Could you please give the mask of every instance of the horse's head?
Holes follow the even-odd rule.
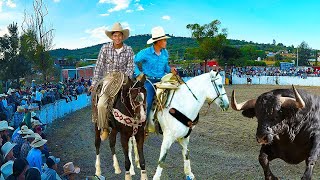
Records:
[[[133,83],[132,87],[129,88],[128,94],[130,101],[131,107],[134,113],[134,119],[137,119],[141,121],[145,121],[146,119],[146,91],[144,87],[144,83],[139,81],[137,81]]]
[[[211,82],[209,87],[207,91],[208,91],[209,97],[206,98],[209,99],[210,103],[215,102],[221,109],[226,110],[227,110],[229,106],[229,102],[223,83],[221,75],[217,72],[211,70],[209,73],[210,75],[210,80]]]

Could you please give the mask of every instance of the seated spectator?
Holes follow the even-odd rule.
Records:
[[[29,134],[29,135],[34,133],[33,132],[31,129],[30,129],[25,125],[23,125],[18,132],[19,135],[14,138],[12,142],[15,143],[16,143],[16,145],[13,150],[14,156],[14,157],[19,158],[20,158],[20,154],[21,148],[25,141],[26,141],[24,137],[25,136]]]
[[[41,176],[40,171],[36,168],[32,167],[28,169],[25,174],[25,180],[41,180]]]
[[[34,167],[38,169],[40,173],[42,170],[42,155],[41,150],[43,150],[44,143],[45,145],[47,141],[47,140],[41,138],[41,136],[39,134],[35,133],[35,137],[34,141],[30,144],[32,148],[29,152],[27,156],[27,160],[29,164],[30,167]]]
[[[20,159],[16,159],[13,163],[13,173],[6,179],[9,180],[23,180],[25,179],[25,175],[26,171],[30,168],[29,167],[27,160],[23,158],[18,158]]]
[[[13,118],[13,125],[14,129],[17,129],[23,120],[25,113],[25,108],[22,106],[18,106],[17,109],[18,110],[14,113]]]
[[[15,143],[7,142],[1,147],[2,156],[3,154],[4,163],[8,162],[9,161],[14,161],[15,159],[13,152],[13,149],[16,144]]]
[[[2,144],[4,144],[9,141],[10,141],[10,138],[8,130],[14,130],[14,128],[10,126],[8,126],[8,122],[6,121],[0,121],[0,133],[2,140]]]
[[[3,180],[8,178],[9,176],[13,174],[13,167],[14,161],[9,161],[7,162],[1,166],[1,175],[0,179],[2,180],[3,178]]]
[[[60,161],[60,159],[53,156],[49,156],[46,161],[46,163],[48,167],[42,174],[41,177],[42,180],[61,180],[60,176],[58,175],[56,171],[57,171],[57,165]]]
[[[62,176],[62,179],[65,180],[74,180],[79,178],[76,178],[77,174],[81,173],[80,172],[80,168],[79,167],[75,167],[73,163],[74,162],[69,162],[67,163],[63,166],[63,168],[64,172]]]

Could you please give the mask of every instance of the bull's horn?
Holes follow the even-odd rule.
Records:
[[[256,103],[256,99],[254,99],[248,100],[239,104],[237,104],[235,96],[235,92],[233,89],[231,100],[231,107],[235,110],[239,111],[241,110],[245,110],[250,108],[254,108]]]
[[[285,97],[280,97],[281,105],[282,107],[286,107],[295,106],[297,108],[303,108],[305,107],[305,103],[303,99],[302,99],[300,95],[293,85],[292,84],[293,91],[295,95],[295,98]]]

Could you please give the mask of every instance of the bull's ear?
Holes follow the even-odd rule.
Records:
[[[256,116],[255,111],[255,109],[254,108],[250,108],[242,111],[243,116],[250,118],[252,118]]]

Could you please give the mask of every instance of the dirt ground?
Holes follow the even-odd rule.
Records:
[[[224,112],[220,111],[218,107],[212,105],[206,116],[204,113],[209,106],[205,105],[200,112],[200,120],[191,135],[189,146],[192,171],[198,180],[225,179],[264,179],[263,172],[258,161],[260,146],[255,139],[255,133],[257,124],[255,119],[249,119],[242,116],[241,112],[237,112],[229,108],[229,110]],[[85,179],[85,177],[94,175],[95,171],[95,161],[94,130],[91,121],[91,108],[85,108],[56,121],[48,125],[47,132],[48,146],[52,154],[61,158],[61,163],[59,164],[60,174],[63,164],[69,161],[73,161],[75,165],[80,166],[81,170],[78,179]],[[185,179],[183,171],[183,161],[181,153],[181,146],[177,143],[173,143],[166,159],[166,166],[162,174],[162,179],[167,180],[174,180]],[[101,162],[102,174],[108,179],[124,180],[124,159],[119,140],[116,147],[119,161],[122,172],[120,175],[115,175],[112,165],[112,158],[108,140],[102,143],[101,150]],[[159,156],[162,136],[151,134],[145,143],[144,149],[148,176],[151,180],[155,172]],[[238,85],[231,85],[226,87],[229,98],[233,89],[235,89],[238,102],[251,98],[255,98],[262,93],[272,89],[281,88],[290,88],[290,86]],[[271,162],[270,167],[274,174],[282,179],[300,179],[304,171],[305,163],[303,162],[298,165],[290,165],[279,159]],[[308,91],[314,94],[320,95],[320,87],[297,87]],[[320,175],[320,168],[317,164],[314,171],[314,179],[319,179]],[[136,174],[132,179],[140,179],[140,171],[136,168]]]

